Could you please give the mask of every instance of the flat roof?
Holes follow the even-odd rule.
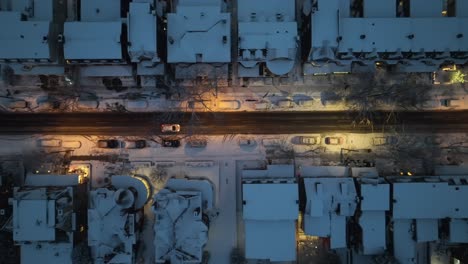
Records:
[[[102,21],[118,21],[122,18],[120,16],[121,14],[121,1],[109,0],[81,0],[81,21],[93,22]]]
[[[412,220],[405,220],[407,219],[401,220],[400,219],[393,221],[393,241],[397,241],[397,243],[393,243],[394,249],[394,255],[397,260],[401,263],[414,263],[414,259],[416,259],[416,243],[413,238],[413,232],[409,232],[412,227]]]
[[[263,221],[247,220],[245,223],[245,257],[248,259],[270,259],[270,261],[292,261],[296,260],[296,226],[294,221]]]
[[[21,244],[21,263],[26,264],[49,263],[72,264],[72,259],[73,243],[33,243],[29,244]]]
[[[386,247],[386,217],[384,211],[363,211],[359,219],[359,224],[362,229],[362,239],[363,253],[367,255],[372,255],[381,254],[385,251]]]
[[[168,63],[196,63],[197,61],[206,63],[221,62],[231,62],[231,19],[229,13],[221,13],[220,7],[216,6],[183,6],[179,5],[177,8],[177,13],[169,13],[167,16],[168,23],[167,34],[167,41]]]
[[[65,22],[64,27],[64,32],[65,40],[64,47],[65,59],[72,60],[122,60],[122,53],[120,39],[122,26],[122,22]]]
[[[15,198],[13,205],[13,235],[15,241],[55,241],[55,200],[16,200]]]
[[[249,21],[252,13],[255,13],[259,20],[273,19],[278,14],[282,14],[285,21],[295,21],[295,11],[296,13],[295,4],[295,0],[258,0],[254,1],[250,0],[238,0],[238,9],[239,21]]]
[[[50,22],[46,21],[20,21],[20,13],[16,12],[0,12],[0,24],[4,25],[8,25],[8,30],[0,30],[0,59],[51,59],[51,53],[49,47],[49,40]]]
[[[127,47],[132,61],[138,61],[142,58],[159,61],[157,53],[157,21],[156,16],[151,13],[150,4],[146,3],[132,2],[130,5],[128,19],[128,28],[129,26],[128,34],[130,45]]]
[[[17,12],[23,13],[27,9],[32,10],[31,15],[33,16],[28,17],[28,21],[53,21],[53,0],[12,0],[11,3],[11,10]]]
[[[48,174],[36,174],[28,173],[25,178],[25,185],[28,186],[44,187],[51,186],[61,186],[66,187],[71,186],[75,186],[79,184],[79,175],[77,174],[58,175]]]
[[[465,201],[468,196],[468,186],[464,185],[450,185],[446,182],[424,182],[402,183],[393,183],[393,219],[439,219],[448,217],[451,218],[468,218],[468,205]]]
[[[370,52],[374,51],[381,52],[393,52],[402,51],[423,52],[466,51],[468,50],[468,37],[457,38],[458,34],[468,35],[468,28],[464,25],[468,24],[468,18],[446,17],[439,17],[437,18],[342,18],[340,21],[340,32],[341,40],[338,46],[338,52],[345,52],[351,51],[358,52]],[[361,38],[364,34],[365,38]]]
[[[302,166],[300,170],[302,178],[303,177],[347,177],[348,175],[348,167],[342,166]]]
[[[243,210],[243,218],[250,220],[293,220],[297,219],[299,211],[298,204],[298,188],[297,184],[249,184],[243,183],[243,199],[244,203]]]
[[[267,165],[267,169],[266,170],[262,169],[252,169],[242,170],[242,178],[245,179],[250,179],[273,178],[281,178],[285,179],[294,177],[294,165],[284,165],[280,164],[282,165]]]
[[[361,203],[361,210],[368,211],[385,211],[390,209],[390,184],[367,184],[361,183],[361,194],[362,198]]]

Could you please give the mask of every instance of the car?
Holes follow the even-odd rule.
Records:
[[[318,137],[303,136],[299,136],[297,142],[299,143],[297,144],[310,145],[315,145],[320,143],[318,142],[320,142]]]
[[[109,148],[113,149],[116,148],[120,148],[121,146],[121,145],[120,141],[113,139],[111,140],[99,140],[97,144],[98,147],[101,148]]]
[[[203,139],[193,139],[189,141],[188,142],[189,147],[194,148],[203,148],[207,146],[207,140]]]
[[[376,146],[393,145],[397,143],[398,141],[399,140],[395,137],[391,136],[386,136],[384,137],[375,137],[372,139],[372,143],[375,147]]]
[[[325,140],[325,144],[330,145],[340,145],[344,143],[344,139],[341,137],[326,137]]]
[[[39,146],[44,147],[61,147],[62,145],[62,141],[59,139],[42,139],[38,141]]]
[[[134,140],[132,141],[126,141],[125,144],[125,148],[130,149],[141,149],[146,147],[146,141],[144,140]]]
[[[165,147],[171,147],[176,148],[180,146],[180,141],[178,140],[172,140],[164,139],[162,142],[162,146]]]
[[[170,132],[177,133],[175,132],[180,132],[180,125],[178,124],[162,124],[161,126],[161,130],[163,133]]]

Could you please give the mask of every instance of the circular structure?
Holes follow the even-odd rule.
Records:
[[[124,209],[128,209],[129,208],[134,204],[135,200],[134,194],[129,190],[127,189],[118,189],[114,194],[114,199],[115,203]]]
[[[279,75],[284,75],[290,72],[293,68],[295,63],[294,60],[286,59],[273,59],[275,60],[270,60],[266,62],[266,65],[270,71],[274,74]]]

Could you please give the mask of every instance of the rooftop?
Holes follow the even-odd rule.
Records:
[[[64,50],[65,58],[69,60],[122,60],[122,52],[120,40],[122,27],[121,22],[66,22],[64,25],[64,38],[65,36]]]
[[[0,30],[0,41],[2,44],[0,47],[0,59],[41,59],[50,60],[52,57],[49,47],[49,40],[50,22],[46,21],[20,21],[20,13],[16,12],[6,12],[0,11],[0,24],[9,26],[9,30]]]
[[[211,0],[195,5],[193,1],[180,1],[176,9],[176,13],[170,13],[167,15],[168,23],[167,39],[168,59],[168,63],[190,63],[203,62],[207,63],[222,62],[231,62],[231,42],[230,38],[231,26],[230,13],[221,13],[221,1],[215,1]]]
[[[346,247],[346,218],[354,214],[357,204],[356,200],[357,194],[352,178],[304,178],[304,182],[307,199],[304,220],[304,231],[307,235],[311,235],[331,238],[331,248],[341,248]]]
[[[130,44],[128,48],[129,54],[133,62],[137,62],[144,59],[154,61],[159,61],[157,50],[157,22],[156,15],[151,13],[151,7],[149,3],[131,2],[128,17],[128,36]]]
[[[292,261],[296,259],[296,249],[295,234],[296,228],[295,221],[297,220],[299,212],[298,203],[298,188],[296,183],[243,183],[243,215],[245,230],[246,258],[251,259],[268,259],[271,261]]]
[[[393,219],[440,219],[448,217],[451,218],[466,218],[468,215],[468,204],[464,202],[464,197],[468,197],[468,185],[451,185],[447,182],[414,182],[410,183],[393,183]]]
[[[261,184],[243,184],[243,218],[249,220],[265,220],[269,221],[282,220],[295,220],[298,216],[298,188],[296,183],[286,184]]]
[[[119,21],[121,18],[121,1],[109,0],[81,0],[81,21],[94,22],[102,21],[100,22],[109,21]]]
[[[133,256],[133,246],[136,242],[135,227],[135,214],[131,213],[125,210],[133,207],[135,197],[133,193],[127,189],[119,189],[115,191],[109,189],[101,188],[90,192],[90,207],[88,210],[88,244],[91,248],[93,259],[98,263],[131,263]]]
[[[294,0],[283,0],[279,1],[263,0],[252,1],[246,0],[240,0],[238,4],[239,24],[239,40],[240,60],[242,65],[247,68],[255,66],[255,62],[266,62],[268,68],[273,74],[282,75],[286,74],[293,69],[295,61],[297,49],[297,24],[295,21],[295,4]]]
[[[199,263],[202,259],[203,248],[208,239],[208,228],[202,218],[202,199],[201,192],[193,191],[180,191],[172,192],[166,189],[164,189],[155,196],[155,201],[153,209],[156,219],[154,228],[155,234],[155,239],[154,243],[155,247],[156,263],[164,263],[167,259],[174,263]]]

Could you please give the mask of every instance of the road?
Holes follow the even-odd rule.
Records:
[[[396,113],[389,118],[387,112],[378,112],[374,114],[374,126],[353,126],[354,114],[347,112],[262,112],[202,113],[130,113],[126,114],[118,113],[82,113],[48,114],[0,114],[0,134],[39,134],[90,135],[160,135],[160,124],[165,123],[181,123],[181,134],[205,134],[209,135],[232,134],[281,134],[304,133],[327,133],[342,132],[365,133],[397,130],[401,132],[414,133],[422,132],[427,133],[468,132],[468,111],[432,111],[430,112],[406,112]]]

